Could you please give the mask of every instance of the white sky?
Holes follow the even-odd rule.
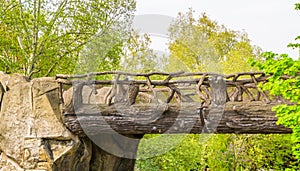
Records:
[[[294,4],[300,0],[221,0],[137,0],[137,8],[136,15],[138,16],[146,14],[158,14],[176,18],[178,12],[187,12],[190,7],[195,11],[195,17],[199,17],[201,13],[205,12],[211,19],[216,21],[220,24],[224,25],[228,28],[235,30],[244,30],[252,41],[252,44],[260,47],[265,51],[272,51],[278,53],[287,53],[296,59],[299,55],[299,51],[286,47],[289,42],[294,42],[294,38],[300,34],[300,11],[294,11]],[[160,50],[167,49],[166,43],[166,39],[156,36],[152,36],[153,43],[152,48],[156,50]],[[160,27],[161,23],[158,22],[155,26]]]

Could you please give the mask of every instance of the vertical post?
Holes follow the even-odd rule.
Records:
[[[78,111],[78,109],[82,106],[83,102],[82,97],[82,91],[84,83],[79,83],[81,82],[73,84],[73,94],[72,99],[74,112]]]
[[[227,99],[228,95],[227,97],[226,83],[223,77],[224,76],[218,75],[214,75],[210,77],[209,78],[209,83],[212,93],[212,98],[211,103],[215,105],[224,105],[226,103]]]
[[[228,98],[226,86],[226,83],[222,75],[213,75],[209,77],[209,83],[211,90],[211,102],[209,108],[209,113],[206,120],[204,128],[204,132],[211,133],[215,132],[224,112],[225,104]]]

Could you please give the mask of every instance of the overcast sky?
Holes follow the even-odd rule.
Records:
[[[298,50],[293,50],[289,48],[286,48],[287,44],[293,41],[296,36],[300,35],[300,11],[294,11],[294,5],[298,0],[220,0],[137,0],[137,9],[136,14],[137,18],[140,17],[137,26],[141,32],[152,32],[148,30],[142,30],[150,26],[146,24],[149,21],[152,15],[157,17],[152,17],[157,23],[151,23],[153,28],[161,28],[165,25],[164,18],[175,18],[179,12],[187,12],[190,7],[195,11],[195,16],[197,17],[204,12],[213,20],[214,20],[230,29],[244,31],[248,33],[249,37],[252,41],[252,44],[260,47],[265,51],[273,51],[277,53],[287,53],[296,58],[299,54]],[[162,50],[167,48],[166,43],[166,39],[156,35],[159,31],[155,30],[156,33],[152,36],[153,43],[152,47],[156,50]]]

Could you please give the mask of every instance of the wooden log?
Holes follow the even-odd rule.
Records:
[[[202,133],[203,127],[199,114],[197,114],[197,110],[200,106],[200,103],[176,103],[172,104],[135,104],[131,106],[114,104],[110,106],[104,105],[81,105],[75,113],[69,113],[64,115],[64,121],[67,127],[74,133],[81,136],[89,135],[90,136],[104,133],[108,134],[117,132],[121,134],[159,134],[166,133],[170,134],[185,133]],[[272,103],[270,104],[265,104],[262,102],[252,101],[254,102],[227,102],[224,111],[208,108],[203,111],[204,115],[206,118],[211,109],[210,115],[222,116],[215,132],[223,134],[228,133],[234,133],[241,134],[245,133],[256,134],[260,133],[262,134],[279,133],[288,134],[292,132],[291,129],[283,127],[282,125],[276,125],[277,118],[271,108],[277,104]],[[219,115],[221,111],[223,114]]]

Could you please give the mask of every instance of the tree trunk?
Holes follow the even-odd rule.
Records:
[[[125,105],[114,105],[110,106],[104,105],[82,105],[75,114],[68,114],[64,116],[64,121],[67,127],[74,133],[81,136],[91,136],[104,133],[111,134],[115,132],[115,131],[121,134],[136,134],[173,133],[202,133],[204,128],[197,110],[201,105],[198,103],[183,103],[181,104],[171,104],[167,106],[154,104],[136,104],[129,107]],[[262,102],[252,101],[254,102],[227,102],[225,105],[224,112],[222,111],[220,120],[214,133],[235,133],[240,134],[245,133],[258,134],[283,133],[287,134],[292,132],[291,129],[283,127],[282,125],[276,125],[277,118],[271,108],[277,104],[265,104]],[[203,115],[206,120],[208,117],[208,112],[211,115],[219,115],[220,113],[214,113],[210,107],[203,110]],[[221,111],[215,110],[215,112],[219,112]]]

